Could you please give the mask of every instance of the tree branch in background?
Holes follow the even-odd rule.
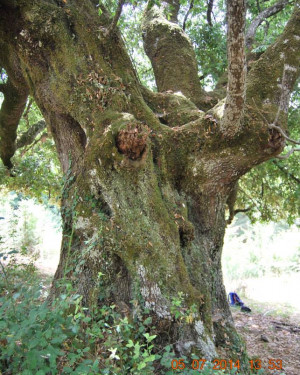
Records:
[[[246,35],[246,47],[251,51],[252,47],[257,28],[259,27],[264,20],[278,13],[282,10],[290,3],[289,0],[280,0],[275,4],[265,9],[259,13],[257,17],[253,20],[248,29]]]
[[[184,18],[182,29],[185,30],[186,26],[186,22],[190,13],[190,12],[192,9],[194,5],[194,0],[191,0],[190,3],[189,9],[188,10]]]
[[[23,114],[23,117],[26,121],[28,127],[30,127],[28,116],[29,112],[34,101],[33,98],[30,98],[28,102],[27,106]]]
[[[48,132],[47,134],[46,132],[42,134],[39,138],[34,140],[28,147],[23,149],[21,153],[21,157],[23,157],[27,151],[28,152],[31,149],[38,143],[41,141],[43,143],[45,142],[48,137]]]
[[[5,86],[7,86],[4,95],[4,99],[1,107],[0,114],[0,155],[3,162],[5,166],[10,170],[13,166],[11,160],[14,154],[16,149],[16,145],[15,143],[17,135],[17,128],[21,117],[23,113],[25,108],[28,95],[28,91],[27,88],[20,89],[13,85],[9,78]]]
[[[16,147],[18,149],[29,145],[33,143],[33,142],[37,136],[39,134],[46,128],[46,124],[44,120],[41,120],[31,126],[26,132],[22,134],[20,138],[17,140]]]
[[[118,3],[116,11],[111,25],[109,30],[110,32],[114,30],[116,27],[119,19],[121,15],[123,6],[125,2],[125,0],[119,0]]]
[[[245,47],[245,23],[246,7],[245,0],[227,0],[227,16],[228,20],[227,43],[228,65],[228,80],[227,93],[223,118],[221,124],[221,130],[226,138],[232,138],[239,132],[244,115],[245,93],[246,68]]]
[[[290,178],[297,183],[300,184],[300,178],[297,177],[290,172],[287,167],[282,166],[275,160],[272,161],[272,162],[286,177]]]
[[[212,28],[212,22],[211,18],[214,2],[214,0],[208,0],[207,9],[207,21],[210,27],[211,26]]]

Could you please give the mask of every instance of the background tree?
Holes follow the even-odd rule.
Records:
[[[223,77],[224,63],[213,69],[212,82],[219,78],[215,92],[206,92],[199,82],[197,55],[190,40],[180,25],[180,2],[175,0],[147,2],[141,28],[145,50],[151,62],[158,92],[151,91],[142,85],[130,58],[117,25],[125,2],[101,4],[90,1],[0,0],[1,64],[9,78],[1,86],[4,97],[0,115],[1,142],[0,151],[3,162],[10,170],[16,147],[16,132],[29,92],[37,104],[53,137],[65,180],[62,197],[63,239],[60,262],[54,281],[68,277],[83,296],[85,305],[111,302],[133,314],[137,305],[149,308],[157,323],[160,343],[173,342],[178,354],[191,353],[210,359],[218,354],[226,358],[241,358],[246,369],[244,348],[235,332],[223,285],[220,260],[226,222],[225,213],[226,201],[235,194],[237,180],[253,167],[281,153],[287,140],[287,117],[289,98],[299,74],[300,41],[299,6],[297,1],[286,25],[276,40],[263,51],[245,51],[245,3],[240,0],[227,1],[227,29],[228,79]],[[182,324],[172,318],[170,299],[183,292],[185,308],[197,307],[189,323]],[[258,8],[248,29],[247,46],[252,49],[259,25],[275,14],[275,10],[266,12]],[[206,11],[209,28],[213,23],[213,2]],[[196,7],[192,1],[187,7],[191,14]],[[287,2],[280,2],[280,10],[285,9]],[[187,29],[189,13],[183,18]],[[54,283],[53,294],[59,289],[58,283]],[[226,99],[224,85],[228,81]],[[103,275],[99,286],[99,273]]]

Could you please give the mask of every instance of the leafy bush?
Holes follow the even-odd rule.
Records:
[[[159,351],[155,344],[155,328],[147,310],[141,311],[136,302],[136,312],[134,317],[124,317],[117,310],[116,306],[95,306],[90,310],[82,306],[82,297],[74,292],[70,283],[65,279],[64,284],[66,293],[62,294],[50,304],[47,300],[46,285],[32,264],[23,265],[17,264],[14,257],[15,251],[9,253],[11,260],[4,266],[8,256],[0,253],[0,370],[3,374],[42,375],[54,374],[153,375],[159,373],[170,375],[176,373],[171,367],[171,363],[176,357],[171,344]],[[193,313],[193,306],[185,311],[182,306],[182,299],[180,295],[171,301],[173,318],[179,321],[192,319]],[[223,371],[212,370],[212,366],[208,363],[201,372],[202,375],[224,375]],[[186,369],[183,374],[188,375],[199,374],[199,370]],[[187,364],[191,361],[183,356],[180,360]],[[229,373],[236,374],[236,369]]]

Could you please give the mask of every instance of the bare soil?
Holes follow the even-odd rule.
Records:
[[[281,374],[290,375],[300,375],[300,315],[297,311],[288,316],[277,315],[275,314],[269,315],[270,307],[264,306],[259,310],[247,303],[252,309],[252,313],[245,313],[241,312],[240,308],[233,308],[232,311],[236,327],[238,331],[244,339],[247,345],[247,349],[249,356],[252,360],[261,360],[261,367],[265,369],[265,374],[272,375],[277,375]],[[280,363],[275,360],[282,360],[282,370],[275,369]]]

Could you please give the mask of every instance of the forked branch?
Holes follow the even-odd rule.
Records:
[[[278,13],[286,7],[290,2],[289,0],[281,0],[269,7],[260,12],[257,17],[253,20],[248,29],[246,35],[246,46],[250,51],[252,46],[256,31],[263,21],[272,16]]]

